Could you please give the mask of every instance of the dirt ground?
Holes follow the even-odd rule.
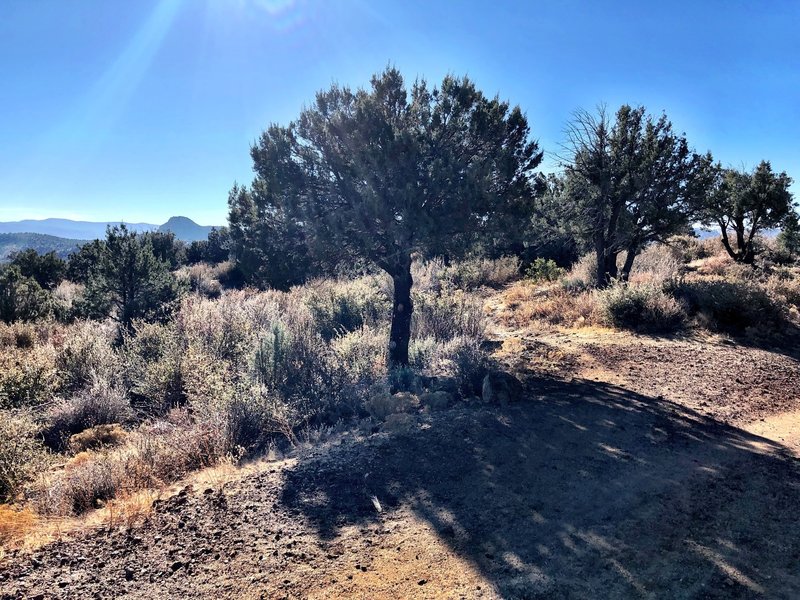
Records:
[[[594,330],[496,331],[498,358],[519,373],[525,384],[525,397],[503,408],[476,402],[432,414],[419,414],[409,431],[369,435],[347,434],[289,460],[262,463],[223,486],[193,486],[155,505],[146,524],[138,527],[87,532],[34,551],[11,551],[0,565],[0,598],[496,598],[800,598],[800,396],[800,361],[790,351],[750,347],[722,338],[654,338]]]

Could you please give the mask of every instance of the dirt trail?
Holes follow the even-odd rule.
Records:
[[[795,521],[800,500],[800,465],[796,453],[800,365],[795,358],[764,350],[691,340],[654,340],[624,334],[553,332],[506,332],[497,356],[520,370],[525,379],[525,398],[502,409],[475,402],[439,413],[415,415],[415,425],[408,433],[343,436],[292,460],[267,464],[220,489],[190,488],[155,506],[148,524],[137,529],[96,532],[44,548],[34,554],[11,553],[0,567],[0,598],[419,598],[800,598],[800,539]],[[738,392],[722,381],[743,380]]]

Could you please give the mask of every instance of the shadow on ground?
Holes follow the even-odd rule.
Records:
[[[363,446],[345,445],[298,463],[286,476],[280,504],[301,514],[323,539],[334,539],[341,527],[380,521],[398,507],[409,507],[432,526],[453,551],[470,562],[507,598],[687,597],[720,598],[745,597],[800,598],[800,537],[795,521],[800,503],[800,466],[781,446],[711,420],[682,407],[602,383],[541,381],[529,384],[526,400],[504,409],[472,409],[439,414],[412,435],[394,435]],[[372,504],[374,495],[385,510],[380,515]]]

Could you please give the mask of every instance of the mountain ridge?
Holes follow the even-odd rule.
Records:
[[[99,222],[85,221],[57,218],[50,218],[38,220],[32,219],[4,222],[0,222],[0,233],[30,233],[46,235],[67,239],[90,240],[105,238],[106,227],[119,225],[124,223],[128,228],[138,232],[153,231],[171,231],[180,239],[184,241],[194,241],[200,239],[205,239],[214,226],[203,226],[184,216],[174,216],[162,225],[141,222],[133,223],[122,221],[103,221]]]

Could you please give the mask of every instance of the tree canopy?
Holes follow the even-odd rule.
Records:
[[[298,256],[306,249],[313,258],[322,252],[366,258],[392,276],[394,284],[394,309],[391,332],[390,361],[393,365],[407,365],[411,315],[411,258],[413,254],[462,254],[472,240],[499,238],[509,217],[531,201],[533,172],[542,158],[536,143],[530,139],[529,123],[520,109],[496,98],[488,98],[468,79],[446,76],[439,87],[430,88],[424,80],[416,80],[408,90],[398,69],[390,68],[372,78],[370,88],[354,90],[336,85],[317,94],[315,102],[287,126],[271,125],[251,150],[257,176],[249,190],[236,187],[229,198],[231,234],[238,262],[243,260],[242,253],[270,245],[266,238],[259,247],[258,223],[277,223],[282,231],[294,230],[291,238],[303,241]]]
[[[756,254],[755,239],[757,234],[765,229],[779,226],[792,215],[793,197],[789,190],[792,180],[785,172],[775,173],[769,161],[763,161],[751,172],[729,168],[725,169],[711,161],[710,157],[706,160],[705,171],[708,182],[708,193],[699,199],[698,212],[701,220],[705,226],[717,225],[720,229],[722,243],[729,255],[737,262],[752,264]]]
[[[566,180],[563,191],[575,232],[597,255],[597,281],[601,286],[616,278],[627,279],[636,255],[648,244],[688,230],[695,196],[705,193],[698,176],[702,163],[701,157],[691,152],[684,136],[674,132],[671,122],[663,114],[657,118],[646,113],[645,108],[622,105],[613,120],[603,106],[595,113],[577,111],[568,126],[563,160]],[[617,258],[621,251],[628,252],[621,274],[617,266]]]

